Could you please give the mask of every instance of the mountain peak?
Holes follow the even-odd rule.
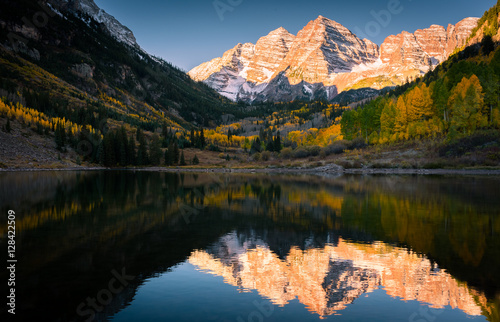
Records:
[[[122,24],[115,18],[102,9],[92,0],[51,0],[48,2],[56,8],[67,8],[73,11],[79,11],[87,14],[94,18],[96,21],[105,25],[111,35],[121,42],[141,50],[132,31],[127,27]]]
[[[325,17],[321,15],[319,15],[316,19],[311,22],[315,25],[321,24],[319,25],[327,25],[332,26],[345,28],[343,25],[331,19]]]
[[[315,20],[311,21],[314,25],[321,24],[326,24],[333,20],[331,20],[321,15],[319,15]]]
[[[280,27],[270,32],[268,35],[292,35],[291,33],[284,28],[282,27]]]
[[[403,31],[397,35],[387,37],[381,47],[367,39],[361,39],[346,27],[335,21],[320,15],[312,20],[294,36],[282,27],[272,31],[266,36],[260,38],[246,57],[232,56],[230,58],[203,64],[190,72],[191,77],[202,80],[230,99],[239,99],[248,101],[263,100],[290,100],[307,97],[311,99],[319,95],[331,99],[340,92],[353,86],[365,79],[369,79],[367,86],[378,89],[387,85],[374,80],[383,77],[392,79],[389,84],[396,85],[405,81],[405,76],[419,75],[430,67],[430,63],[434,65],[444,61],[455,48],[461,47],[478,21],[473,18],[466,18],[447,29],[436,24],[413,33]]]

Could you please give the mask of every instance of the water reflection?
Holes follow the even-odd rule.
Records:
[[[472,316],[482,315],[481,308],[476,301],[487,301],[484,296],[468,288],[466,284],[460,283],[430,260],[411,251],[379,242],[371,244],[361,244],[339,239],[333,244],[328,244],[321,248],[311,248],[303,250],[293,246],[285,258],[281,259],[261,241],[243,238],[234,232],[223,237],[209,250],[198,250],[193,252],[189,258],[189,262],[195,265],[201,270],[224,277],[225,282],[238,287],[243,291],[255,290],[276,305],[283,306],[296,298],[313,313],[323,316],[338,313],[363,294],[372,292],[382,286],[390,296],[400,298],[406,301],[415,300],[439,309],[448,306],[459,309]]]
[[[350,176],[334,178],[251,175],[188,174],[106,171],[90,172],[54,172],[0,173],[0,211],[17,210],[17,252],[22,262],[17,271],[18,310],[29,320],[38,319],[41,310],[55,321],[86,320],[75,311],[79,304],[108,286],[112,270],[125,270],[136,278],[101,311],[96,312],[96,320],[106,320],[133,304],[143,284],[187,261],[202,270],[223,277],[225,282],[238,288],[243,292],[254,291],[285,310],[295,298],[316,316],[327,317],[336,314],[348,314],[348,308],[356,305],[356,299],[381,287],[391,296],[406,301],[415,300],[434,308],[450,307],[459,309],[471,316],[484,315],[489,321],[499,321],[500,292],[500,201],[498,197],[500,178],[488,177]],[[239,301],[236,296],[228,304],[220,303],[210,309],[227,312]],[[1,221],[0,233],[6,237],[6,221]],[[6,249],[6,238],[1,238],[0,247]],[[6,271],[1,270],[0,279],[7,280]],[[191,296],[184,293],[186,304]]]

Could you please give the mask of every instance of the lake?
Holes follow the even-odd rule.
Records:
[[[430,321],[500,321],[500,178],[484,176],[341,175],[337,176],[297,176],[268,174],[176,173],[136,171],[33,171],[35,172],[0,172],[0,210],[4,219],[14,210],[16,228],[15,299],[16,321],[172,321]],[[7,219],[0,222],[2,253],[7,254]],[[9,279],[9,270],[0,271],[2,284]],[[2,321],[12,317],[2,303]],[[4,301],[9,294],[4,290]]]

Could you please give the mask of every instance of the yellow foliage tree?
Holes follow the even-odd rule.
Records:
[[[392,136],[394,132],[396,113],[396,103],[394,100],[390,100],[387,104],[382,111],[380,119],[381,131],[379,139],[379,143],[385,143],[390,141]]]
[[[430,119],[433,115],[432,107],[433,103],[431,96],[431,91],[425,83],[421,85],[416,87],[408,93],[407,100],[407,112],[408,122],[413,122],[418,121],[422,119]]]
[[[500,110],[496,108],[492,110],[492,126],[496,128],[500,128]]]
[[[450,97],[448,103],[449,108],[451,112],[451,120],[450,131],[453,136],[456,132],[461,132],[464,134],[470,134],[477,128],[487,126],[487,117],[483,114],[484,104],[484,95],[482,87],[478,78],[476,75],[472,75],[469,79],[464,77],[460,83],[453,89]]]
[[[395,138],[393,135],[393,140],[396,139],[401,139],[406,137],[408,122],[407,108],[406,105],[405,98],[403,95],[398,98],[396,106],[396,115],[394,124],[395,136]]]

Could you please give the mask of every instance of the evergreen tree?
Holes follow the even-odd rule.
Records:
[[[77,138],[77,142],[87,143],[86,144],[77,145],[77,150],[78,154],[84,157],[84,160],[89,159],[92,153],[93,147],[92,143],[90,142],[89,141],[90,137],[90,133],[87,128],[83,127],[81,131],[79,133]],[[88,142],[91,146],[87,145]]]
[[[261,152],[261,142],[259,138],[260,137],[256,137],[252,142],[250,152],[250,154],[255,154],[253,153]]]
[[[273,140],[269,140],[266,145],[266,150],[272,152],[274,151],[274,142]]]
[[[136,160],[136,144],[135,140],[133,136],[132,135],[129,139],[127,146],[127,164],[132,165],[136,165],[137,161]]]
[[[96,156],[96,160],[99,164],[104,165],[104,151],[103,140],[100,140],[97,149]]]
[[[76,149],[78,142],[77,137],[70,131],[72,130],[68,130],[67,135],[67,141],[70,145],[72,148]]]
[[[178,164],[180,155],[179,147],[178,147],[177,143],[174,143],[173,146],[173,164]]]
[[[168,126],[166,122],[167,121],[163,121],[162,126],[162,136],[163,138],[167,138],[168,136],[169,128],[168,130]]]
[[[170,147],[166,149],[164,154],[165,164],[167,166],[171,166],[172,164],[172,158],[170,157],[171,153],[170,148],[172,147],[168,146]]]
[[[274,151],[279,153],[280,152],[282,148],[281,143],[281,138],[280,133],[278,130],[276,137],[274,139]]]
[[[201,149],[205,148],[206,144],[204,133],[204,130],[205,129],[201,128],[199,140],[200,142]]]
[[[259,137],[260,141],[265,141],[266,137],[266,135],[263,127],[261,127],[259,131]]]
[[[181,152],[180,161],[180,166],[184,166],[188,164],[186,163],[183,151]]]
[[[121,127],[118,134],[117,132],[116,138],[118,149],[117,161],[119,162],[120,166],[126,166],[130,164],[128,158],[127,153],[128,155],[128,140],[125,128],[122,125]]]
[[[62,123],[60,122],[59,121],[56,125],[55,132],[55,140],[57,147],[58,150],[63,150],[65,146],[66,142],[66,132],[64,127]]]
[[[140,142],[141,138],[142,137],[144,136],[143,131],[139,128],[137,128],[136,135],[136,141]]]
[[[137,163],[140,167],[141,166],[149,164],[149,157],[147,147],[147,143],[145,137],[142,133],[142,131],[141,130],[141,134],[139,137],[139,147],[137,155]]]
[[[195,155],[193,158],[192,163],[193,165],[197,165],[199,164],[199,160],[196,154]]]
[[[5,128],[6,132],[9,133],[11,132],[11,125],[10,120],[11,119],[7,118],[7,122]]]
[[[108,131],[104,137],[103,142],[103,154],[102,158],[103,162],[103,165],[107,167],[112,167],[116,165],[115,144],[114,136],[112,131]]]
[[[481,49],[482,53],[484,56],[488,56],[491,52],[495,50],[495,44],[492,39],[492,36],[490,35],[486,35],[483,39],[481,43]]]
[[[190,143],[191,147],[194,147],[196,144],[195,132],[193,127],[191,127],[190,134]]]
[[[168,148],[166,152],[165,159],[166,159],[165,163],[169,166],[173,165],[178,162],[175,162],[175,152],[174,143],[171,143]]]
[[[150,144],[150,163],[153,165],[160,165],[161,161],[162,152],[161,149],[161,143],[160,138],[156,135],[155,134]]]
[[[164,120],[162,127],[162,132],[161,137],[162,135],[161,143],[161,147],[167,147],[171,138],[171,134],[166,122]]]

